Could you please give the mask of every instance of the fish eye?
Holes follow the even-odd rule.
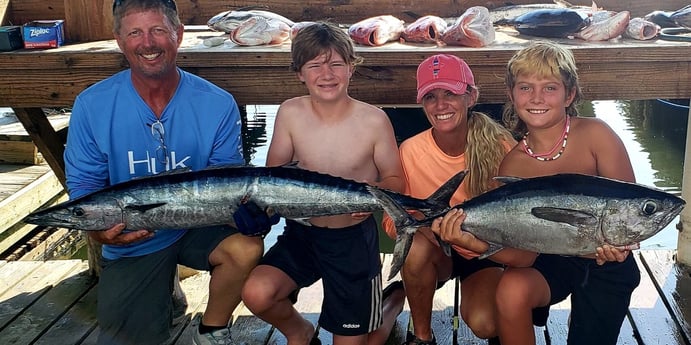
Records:
[[[657,203],[651,200],[648,200],[643,203],[641,210],[645,215],[651,215],[653,214],[658,210]]]
[[[77,217],[81,217],[85,215],[87,213],[83,210],[84,209],[80,207],[76,207],[72,210],[72,214]]]

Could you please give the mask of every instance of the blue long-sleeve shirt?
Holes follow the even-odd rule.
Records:
[[[229,93],[207,81],[178,68],[181,77],[176,92],[160,117],[163,133],[161,142],[160,131],[152,130],[152,125],[158,121],[154,113],[134,89],[129,68],[93,85],[78,95],[73,106],[64,158],[68,191],[71,199],[99,190],[107,186],[139,177],[179,168],[202,169],[212,165],[243,164],[240,114],[235,100]],[[182,236],[185,229],[160,231],[151,239],[124,246],[103,245],[103,257],[107,259],[145,255],[169,246]]]

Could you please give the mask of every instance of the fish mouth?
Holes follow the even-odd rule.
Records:
[[[73,228],[74,224],[71,222],[56,218],[52,217],[48,217],[39,215],[27,215],[23,220],[24,223],[32,224],[42,226],[50,226],[68,228]]]

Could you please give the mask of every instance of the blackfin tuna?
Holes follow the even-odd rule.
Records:
[[[596,248],[605,244],[617,247],[632,247],[656,234],[671,222],[683,209],[685,201],[678,196],[639,184],[580,174],[558,174],[525,179],[497,178],[506,184],[455,206],[465,212],[466,217],[462,224],[462,229],[491,244],[492,248],[511,247],[535,252],[577,256],[595,253]],[[393,260],[389,279],[397,274],[405,261],[417,228],[431,225],[436,215],[419,221],[411,217],[397,202],[378,190],[371,189],[372,193],[381,201],[384,209],[392,218],[396,226],[397,234]],[[438,216],[442,216],[448,210],[441,210]]]

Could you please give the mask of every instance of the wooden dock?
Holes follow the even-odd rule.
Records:
[[[97,280],[88,274],[88,262],[80,260],[54,260],[50,261],[0,261],[0,344],[50,344],[55,345],[94,344],[99,330],[95,317]],[[691,276],[689,271],[675,264],[675,251],[667,250],[633,252],[641,270],[642,279],[632,298],[628,316],[623,325],[618,343],[622,345],[644,344],[689,345],[691,336],[691,307],[688,302],[691,295]],[[191,344],[190,330],[195,327],[207,301],[208,274],[201,272],[183,279],[181,283],[189,302],[186,319],[176,326],[171,344]],[[286,343],[284,337],[269,325],[254,316],[241,305],[234,313],[233,334],[236,339],[252,345],[282,345]],[[435,294],[433,326],[439,344],[452,344],[453,284],[449,282]],[[547,327],[536,328],[539,344],[566,344],[569,304],[565,302],[552,307]],[[314,323],[318,319],[321,301],[321,283],[314,285],[301,291],[296,307]],[[409,312],[406,305],[387,344],[396,345],[403,343],[408,322]],[[462,322],[458,332],[459,344],[487,344],[474,336]],[[321,329],[320,339],[324,345],[332,344],[331,334]],[[391,255],[384,255],[384,271],[388,271]]]

